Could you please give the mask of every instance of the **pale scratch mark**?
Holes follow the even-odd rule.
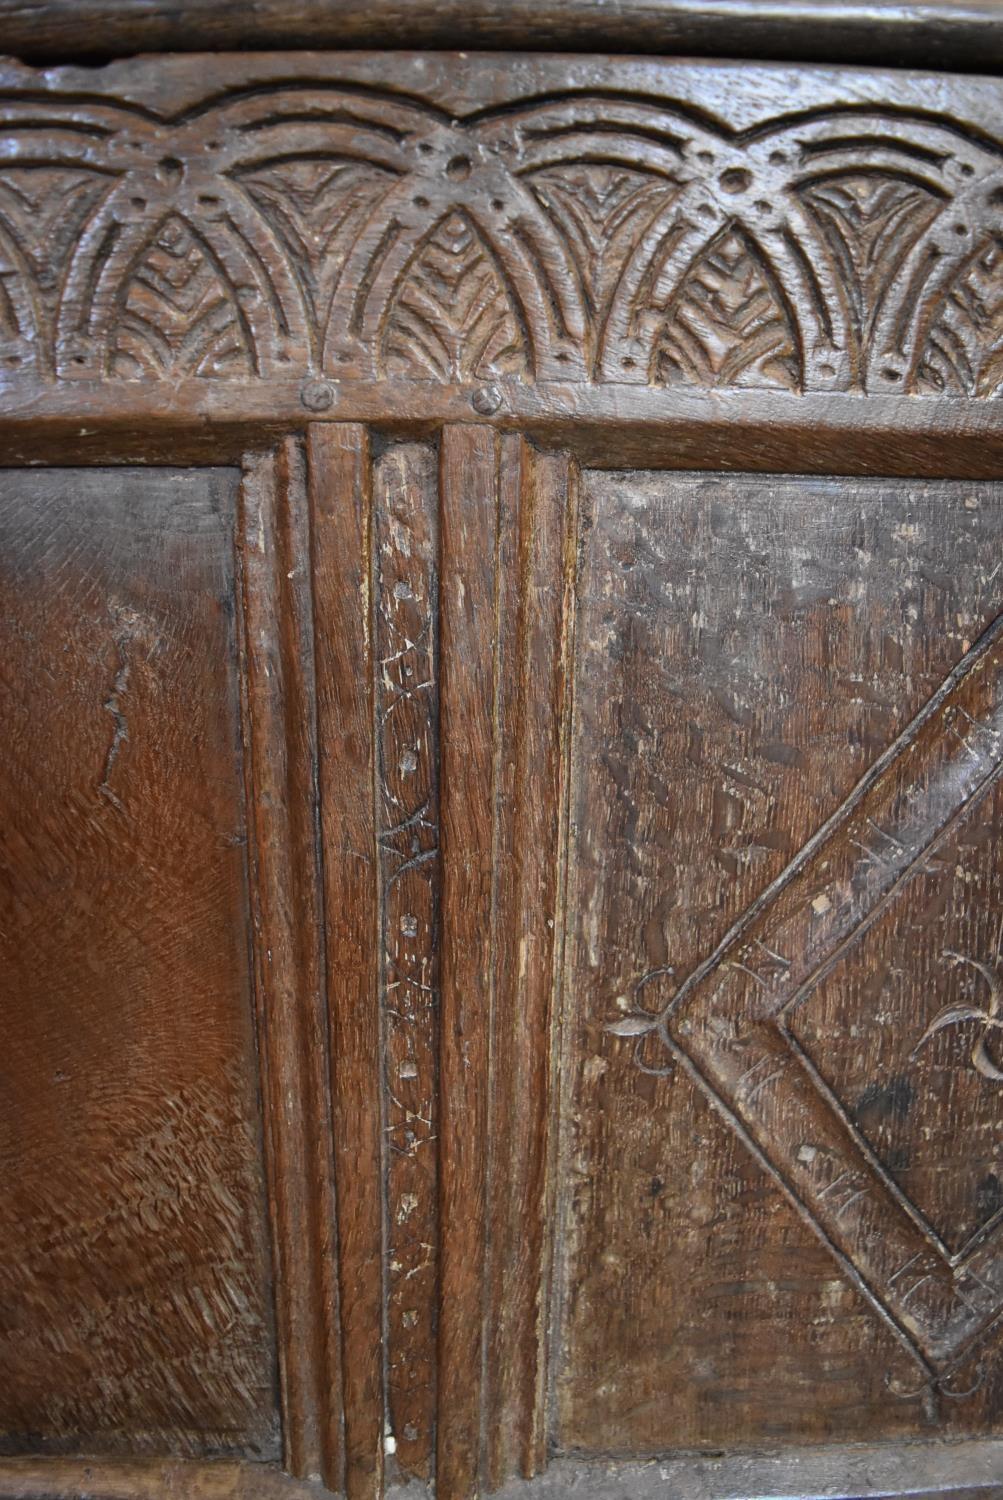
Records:
[[[853,1174],[850,1169],[846,1169],[841,1172],[824,1188],[819,1191],[818,1196],[820,1200],[825,1198],[833,1191],[848,1179],[853,1180]]]
[[[836,1220],[840,1220],[855,1203],[867,1196],[867,1191],[864,1187],[851,1194],[835,1211],[833,1216]]]
[[[928,1273],[917,1280],[902,1296],[900,1300],[900,1305],[905,1306],[913,1297],[918,1290],[933,1279],[932,1275]]]
[[[890,1287],[916,1263],[921,1258],[919,1253],[917,1252],[895,1272],[888,1278],[887,1285]]]
[[[768,947],[759,939],[759,938],[755,938],[754,941],[757,947],[771,959],[786,969],[791,968],[791,961]]]
[[[122,707],[122,700],[128,689],[130,669],[123,638],[119,638],[117,644],[119,663],[113,679],[111,691],[102,708],[111,715],[113,726],[112,736],[105,758],[101,780],[97,791],[120,811],[125,812],[123,804],[110,785],[110,779],[122,747],[129,739],[128,723]]]
[[[768,981],[745,964],[736,960],[732,960],[729,967],[742,971],[764,989],[769,989]]]
[[[745,1105],[751,1105],[761,1092],[783,1075],[785,1069],[781,1065],[758,1082],[745,1095]]]

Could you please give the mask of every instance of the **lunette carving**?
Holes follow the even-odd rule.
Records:
[[[732,133],[673,101],[581,92],[505,104],[456,119],[434,102],[331,80],[241,88],[171,119],[123,100],[7,92],[0,105],[0,370],[63,379],[191,378],[233,381],[310,374],[462,384],[507,377],[523,380],[993,395],[1003,386],[1003,146],[951,119],[850,105]]]

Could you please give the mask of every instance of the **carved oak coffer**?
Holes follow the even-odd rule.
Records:
[[[0,1492],[13,1500],[225,1500],[393,1493],[638,1499],[1003,1493],[1003,95],[998,79],[961,73],[542,53],[573,12],[595,38],[596,13],[585,3],[491,23],[510,53],[327,51],[338,15],[281,54],[260,17],[257,50],[55,67],[66,7],[41,5],[43,71],[13,60],[0,68]],[[234,42],[202,21],[117,19],[109,50]],[[810,56],[814,6],[796,29],[737,30],[736,47]],[[965,66],[996,65],[996,34],[973,18]],[[444,38],[421,5],[400,45]]]

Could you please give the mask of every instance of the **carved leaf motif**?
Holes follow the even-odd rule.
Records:
[[[172,374],[216,378],[248,376],[255,372],[250,337],[239,307],[238,290],[232,285],[209,248],[185,221],[174,215],[163,222],[119,293],[119,313],[109,347],[109,367],[114,376],[136,379],[148,374]]]
[[[300,282],[317,332],[324,328],[333,293],[347,254],[372,211],[398,179],[396,174],[375,164],[350,161],[302,159],[271,164],[240,174],[240,181],[289,254],[289,264]]]
[[[109,188],[112,178],[106,173],[86,169],[50,166],[17,166],[0,169],[0,221],[22,252],[38,289],[44,294],[55,295],[85,222]]]
[[[654,385],[674,385],[768,387],[797,391],[800,387],[800,363],[797,338],[790,316],[772,274],[756,246],[740,227],[731,224],[719,233],[689,267],[665,308],[653,345],[649,378]]]
[[[563,235],[579,274],[586,302],[593,318],[606,312],[630,252],[652,220],[679,195],[681,185],[663,176],[620,166],[593,164],[564,164],[535,171],[529,179],[533,193]]]
[[[382,338],[382,361],[387,372],[412,378],[462,383],[502,375],[523,375],[529,363],[525,337],[516,309],[494,256],[466,215],[456,210],[438,223],[419,247],[397,287],[387,311]]]
[[[1003,390],[1003,240],[995,236],[983,243],[957,275],[931,324],[920,358],[914,382],[916,389],[981,397],[992,396]]]
[[[938,215],[940,198],[915,183],[865,171],[830,177],[806,185],[801,191],[802,199],[820,229],[835,258],[847,300],[850,326],[855,344],[853,351],[858,379],[863,383],[871,338],[881,307],[907,253]]]

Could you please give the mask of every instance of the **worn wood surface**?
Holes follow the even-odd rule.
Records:
[[[497,684],[496,626],[499,588],[498,560],[502,442],[491,429],[471,425],[446,428],[442,438],[440,536],[440,789],[442,869],[442,943],[440,959],[440,1029],[441,1209],[442,1227],[438,1370],[440,1418],[437,1449],[437,1481],[446,1494],[474,1493],[479,1475],[484,1364],[483,1270],[486,1247],[487,1078],[494,969],[494,877],[497,744],[494,731]]]
[[[397,1471],[428,1481],[433,1475],[437,1408],[435,1306],[439,1264],[438,977],[440,882],[438,842],[438,456],[434,443],[390,445],[375,459],[373,561],[377,783],[376,797],[380,874],[381,1006],[385,1112],[387,1426],[394,1438]]]
[[[14,1459],[0,1461],[0,1495],[7,1500],[134,1500],[140,1496],[145,1500],[327,1500],[328,1492],[315,1483],[297,1481],[269,1465],[228,1461],[198,1462],[143,1460],[110,1462],[97,1459],[62,1459],[50,1460]]]
[[[248,14],[239,14],[221,0],[0,0],[0,22],[6,50],[20,56],[53,60],[79,56],[111,56],[139,51],[359,46],[513,48],[541,51],[567,48],[600,52],[701,54],[955,68],[988,69],[1002,61],[999,14],[995,0],[927,0],[923,3],[891,3],[881,0],[622,0],[613,8],[599,0],[376,0],[365,6],[354,0],[259,0]]]
[[[3,471],[0,486],[3,755],[0,776],[3,815],[0,1159],[4,1189],[0,1199],[0,1448],[4,1451],[277,1455],[273,1341],[248,931],[234,548],[237,475],[231,471]]]
[[[648,1463],[593,1463],[559,1459],[536,1481],[512,1481],[497,1493],[505,1500],[661,1500],[683,1494],[687,1500],[759,1500],[804,1500],[808,1494],[821,1500],[856,1500],[907,1495],[919,1500],[998,1500],[1002,1450],[1000,1441],[981,1440],[961,1445],[927,1439],[906,1445],[860,1444],[850,1448],[821,1445],[761,1455],[681,1456]],[[0,1461],[0,1495],[7,1500],[133,1500],[138,1494],[151,1500],[325,1500],[325,1492],[313,1484],[295,1481],[263,1465],[217,1461],[213,1463],[23,1459]],[[408,1500],[416,1488],[390,1487],[388,1500]]]
[[[555,968],[561,948],[561,863],[555,856],[562,837],[564,740],[570,703],[568,685],[577,470],[565,454],[543,455],[525,443],[506,449],[500,510],[498,643],[499,683],[496,711],[498,828],[496,852],[496,934],[488,1084],[488,1232],[483,1474],[490,1489],[514,1472],[533,1476],[545,1466],[547,1433],[546,1392],[553,1210],[551,1188]]]

